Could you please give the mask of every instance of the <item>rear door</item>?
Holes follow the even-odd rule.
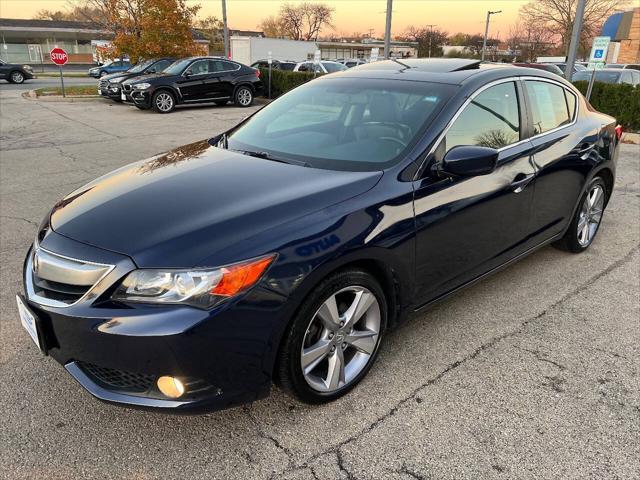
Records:
[[[534,186],[535,192],[531,219],[533,235],[530,240],[531,245],[538,244],[562,232],[571,218],[586,177],[592,166],[588,160],[590,155],[596,154],[600,124],[592,127],[576,125],[578,100],[573,92],[552,80],[530,78],[523,81],[530,113],[530,119],[533,129],[531,141],[534,148],[534,161],[538,171]]]
[[[468,102],[450,126],[434,152],[432,161],[440,162],[448,150],[459,145],[479,145],[499,149],[498,167],[489,175],[470,177],[438,177],[427,173],[423,179],[414,182],[416,234],[416,296],[422,304],[442,295],[494,268],[523,252],[525,240],[530,230],[529,219],[533,195],[531,184],[535,175],[531,145],[526,139],[526,113],[520,83],[511,79],[478,91]]]
[[[210,83],[208,86],[210,98],[223,98],[232,96],[235,83],[235,79],[241,67],[240,65],[235,63],[224,60],[211,60],[211,66],[212,72],[209,77]]]

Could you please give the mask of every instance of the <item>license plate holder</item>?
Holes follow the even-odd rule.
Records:
[[[21,323],[23,327],[27,332],[40,351],[42,353],[46,355],[46,350],[40,322],[37,316],[32,311],[25,300],[21,295],[16,295],[16,299]]]

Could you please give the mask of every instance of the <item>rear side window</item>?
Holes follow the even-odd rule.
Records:
[[[465,108],[451,126],[445,137],[445,151],[459,145],[475,145],[496,148],[501,148],[520,141],[519,105],[515,83],[511,82],[506,82],[487,89],[476,96]]]
[[[546,132],[569,123],[571,118],[567,104],[563,87],[548,82],[534,81],[527,80],[525,84],[530,104],[534,130],[534,135]]]
[[[576,99],[575,95],[571,94],[569,91],[565,90],[565,95],[568,108],[569,118],[571,121],[574,118],[576,109]]]

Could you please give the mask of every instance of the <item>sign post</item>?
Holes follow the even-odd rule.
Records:
[[[321,50],[317,49],[314,54],[314,78],[315,78],[319,69],[319,65],[321,58]]]
[[[50,57],[52,62],[58,65],[59,69],[61,84],[62,93],[63,97],[66,97],[62,69],[62,65],[65,65],[68,61],[68,55],[63,49],[56,47],[50,51]]]
[[[268,98],[271,99],[271,95],[272,75],[272,66],[273,60],[272,55],[272,51],[268,51],[268,66],[269,70],[268,89]]]
[[[595,37],[593,41],[592,48],[590,55],[588,66],[587,68],[592,71],[586,94],[587,101],[589,101],[592,92],[593,86],[595,80],[596,70],[604,68],[607,56],[607,54],[610,42],[610,37],[606,36]]]

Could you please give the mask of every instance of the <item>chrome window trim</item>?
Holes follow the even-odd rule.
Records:
[[[530,137],[524,138],[512,144],[497,149],[498,153],[520,145],[545,135],[551,134],[562,129],[574,125],[577,121],[580,105],[576,93],[562,83],[558,81],[544,77],[528,76],[513,76],[490,82],[473,92],[456,112],[436,140],[433,146],[424,157],[423,161],[417,171],[414,181],[419,179],[426,161],[435,152],[453,124],[458,118],[467,106],[472,102],[474,98],[487,89],[500,84],[510,82],[516,82],[529,80],[547,82],[561,87],[566,91],[572,94],[576,102],[576,106],[573,119],[570,123],[557,127],[553,129]],[[519,108],[523,104],[519,100]]]
[[[32,250],[27,258],[24,274],[25,287],[27,295],[27,299],[35,302],[40,305],[61,308],[66,308],[75,305],[85,299],[94,289],[98,285],[115,269],[116,265],[104,264],[75,258],[59,254],[51,251],[40,246],[38,242],[34,242]],[[50,255],[78,263],[88,264],[100,267],[106,268],[105,272],[82,296],[72,303],[67,303],[39,296],[35,292],[33,285],[33,279],[32,275],[33,269],[33,256],[37,250],[41,250]]]

